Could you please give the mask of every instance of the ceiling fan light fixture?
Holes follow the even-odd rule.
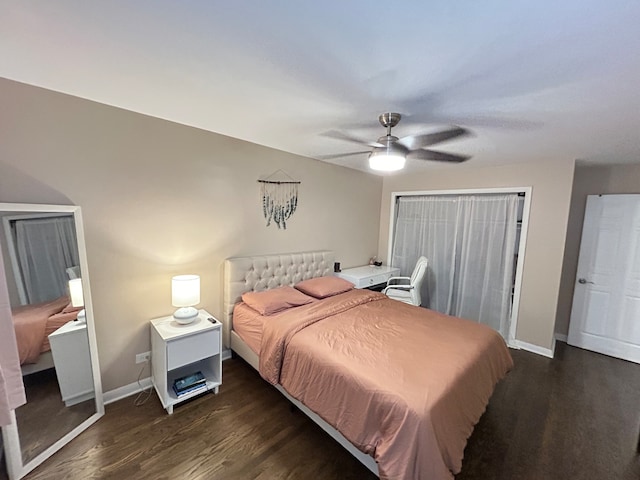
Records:
[[[403,169],[407,160],[404,155],[394,152],[384,152],[372,152],[369,158],[369,166],[372,170],[383,171],[395,171]]]
[[[387,130],[386,135],[379,137],[377,142],[368,142],[354,136],[336,131],[327,132],[326,135],[334,138],[373,147],[369,154],[369,168],[372,170],[388,172],[397,171],[404,168],[407,157],[412,160],[422,160],[459,163],[468,160],[470,156],[451,154],[434,150],[425,149],[426,147],[462,136],[470,134],[469,130],[453,125],[447,129],[430,133],[410,135],[399,138],[391,134],[391,129],[396,126],[402,117],[399,113],[390,112],[381,114],[378,119],[380,124]],[[366,153],[366,151],[360,151],[323,156],[324,159],[339,158]]]

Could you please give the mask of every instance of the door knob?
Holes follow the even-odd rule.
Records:
[[[590,281],[588,281],[584,278],[579,278],[578,281],[578,283],[583,284],[594,284],[594,282]]]

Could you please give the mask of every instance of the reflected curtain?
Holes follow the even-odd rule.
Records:
[[[38,303],[54,299],[66,294],[68,278],[65,269],[79,264],[75,226],[73,216],[18,220],[15,223],[15,237],[17,248],[17,255],[28,304]]]
[[[429,269],[425,283],[425,296],[429,308],[448,314],[474,320],[492,327],[507,339],[510,325],[516,244],[518,204],[518,194],[508,194],[421,196],[398,197],[391,264],[400,267],[402,276],[410,274],[418,257],[425,254],[429,261]]]

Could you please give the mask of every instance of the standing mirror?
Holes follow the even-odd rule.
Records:
[[[7,290],[11,306],[11,317],[16,335],[27,402],[12,412],[12,423],[2,428],[2,434],[8,475],[11,480],[19,479],[35,468],[91,425],[104,414],[89,278],[80,206],[66,206],[0,203],[0,251],[3,259]]]

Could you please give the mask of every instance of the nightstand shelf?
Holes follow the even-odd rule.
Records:
[[[198,318],[189,325],[180,325],[170,316],[151,320],[152,368],[152,378],[153,384],[163,406],[169,414],[173,413],[173,406],[188,399],[209,391],[217,393],[222,381],[221,342],[221,323],[205,310],[199,310]],[[199,390],[178,397],[173,390],[173,384],[176,379],[192,374],[199,371],[205,376],[207,389]]]
[[[170,398],[178,402],[203,393],[203,391],[198,391],[186,394],[178,398],[177,396],[171,387],[176,379],[189,375],[197,371],[202,372],[206,380],[207,390],[213,391],[214,393],[218,393],[218,388],[221,383],[221,378],[219,378],[219,372],[209,364],[209,359],[183,366],[167,372],[167,390]]]

